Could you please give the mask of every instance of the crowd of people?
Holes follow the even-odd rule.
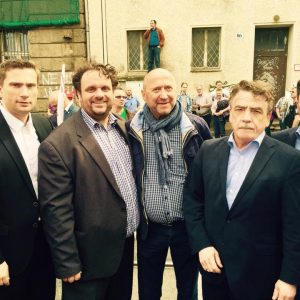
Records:
[[[201,85],[197,86],[197,96],[193,98],[187,94],[188,83],[182,82],[179,96],[175,78],[167,69],[157,68],[150,71],[143,80],[142,96],[145,103],[143,107],[130,88],[119,88],[116,69],[110,65],[87,62],[76,70],[72,79],[75,91],[64,100],[64,121],[60,125],[56,123],[57,92],[53,94],[49,103],[49,118],[32,113],[38,94],[38,71],[32,62],[11,59],[0,64],[0,300],[55,300],[55,278],[62,279],[62,300],[130,300],[132,291],[134,244],[134,234],[137,233],[138,281],[139,300],[157,300],[161,298],[164,271],[167,254],[170,249],[176,278],[178,300],[198,300],[198,273],[202,274],[202,292],[204,300],[289,300],[300,299],[296,289],[300,283],[300,138],[299,115],[300,81],[295,89],[295,102],[298,106],[293,119],[297,127],[281,131],[270,138],[264,131],[269,126],[274,100],[270,86],[263,82],[243,80],[233,87],[230,95],[223,89],[222,82],[216,82],[216,88],[212,94],[204,93]],[[229,136],[225,136],[225,122],[230,122],[232,130]],[[209,126],[212,119],[214,125],[216,138],[212,138]],[[278,113],[282,113],[283,104],[277,103]],[[81,107],[74,104],[75,95]]]

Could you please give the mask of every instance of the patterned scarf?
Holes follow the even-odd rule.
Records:
[[[175,106],[168,116],[160,120],[155,119],[146,103],[144,106],[143,113],[144,114],[145,122],[149,127],[154,137],[155,141],[155,148],[156,154],[158,161],[159,171],[159,175],[160,185],[165,186],[169,181],[170,175],[168,163],[168,159],[173,157],[173,151],[171,148],[170,140],[168,134],[169,131],[179,124],[182,116],[182,108],[181,104],[178,100]]]

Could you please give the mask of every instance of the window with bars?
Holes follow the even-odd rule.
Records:
[[[217,27],[211,27],[207,28],[192,28],[192,69],[220,69],[220,44],[221,28]]]
[[[22,31],[0,30],[0,60],[2,61],[10,59],[29,59],[28,42],[28,40],[27,31]]]
[[[145,71],[147,70],[148,60],[148,46],[145,39],[144,39],[143,35],[145,31],[143,30],[135,30],[131,31],[127,31],[127,35],[128,57],[128,71]]]

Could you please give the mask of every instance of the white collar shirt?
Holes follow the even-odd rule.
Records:
[[[38,171],[38,150],[40,143],[35,129],[33,125],[32,118],[30,114],[28,120],[25,124],[10,113],[1,105],[0,109],[12,133],[15,140],[24,160],[29,174],[31,179],[36,196],[38,197],[38,185],[37,181]]]

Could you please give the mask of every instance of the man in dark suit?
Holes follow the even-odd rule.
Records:
[[[114,299],[131,299],[133,268],[133,234],[139,224],[139,216],[136,191],[132,170],[132,164],[124,122],[118,119],[110,112],[112,104],[113,90],[117,86],[116,72],[114,68],[108,65],[94,64],[87,64],[76,72],[73,77],[73,83],[83,108],[66,121],[54,131],[52,135],[41,144],[39,154],[39,180],[42,214],[45,224],[45,228],[52,253],[57,277],[63,279],[62,288],[62,295],[64,300]]]
[[[295,117],[293,122],[294,128],[290,128],[285,130],[273,133],[272,136],[273,137],[278,140],[283,142],[299,150],[300,150],[300,99],[300,81],[298,81],[297,86],[297,113]]]
[[[42,300],[46,299],[53,300],[55,296],[55,279],[50,252],[43,233],[39,211],[39,204],[37,184],[38,149],[40,142],[46,138],[52,129],[50,122],[44,117],[29,114],[37,102],[37,70],[31,62],[19,60],[5,61],[0,66],[0,95],[2,102],[0,117],[0,300]]]
[[[268,126],[272,105],[272,95],[265,83],[242,81],[233,88],[230,100],[230,121],[234,132],[228,137],[204,142],[194,161],[191,172],[188,177],[184,195],[184,212],[191,245],[194,254],[198,252],[201,268],[204,300],[271,300],[295,299],[297,287],[300,281],[300,184],[300,153],[292,148],[265,135],[264,128]]]

